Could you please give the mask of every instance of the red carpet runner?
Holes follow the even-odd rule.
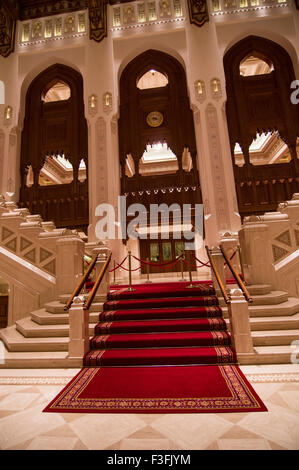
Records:
[[[91,350],[84,357],[84,367],[79,373],[47,407],[44,411],[53,412],[173,413],[268,411],[236,364],[236,355],[231,345],[231,338],[214,290],[207,284],[198,284],[193,290],[185,287],[189,284],[177,282],[134,286],[137,290],[129,293],[126,288],[116,288],[110,292],[95,328],[95,334],[90,341]]]
[[[125,288],[118,288],[111,291],[102,311],[99,315],[99,322],[95,328],[95,334],[90,343],[91,349],[84,359],[84,366],[128,366],[161,365],[211,364],[236,363],[236,357],[231,345],[231,339],[216,296],[214,289],[207,284],[196,283],[197,288],[187,289],[188,282],[176,282],[147,285],[134,285],[135,291],[130,292]]]
[[[194,413],[268,411],[238,367],[233,365],[225,365],[219,366],[214,365],[210,366],[173,366],[110,368],[84,368],[75,377],[43,411],[51,412],[126,413]]]

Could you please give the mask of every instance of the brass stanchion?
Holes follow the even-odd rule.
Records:
[[[190,251],[188,252],[188,256],[189,266],[188,264],[189,272],[189,278],[190,284],[185,288],[195,288],[196,286],[192,284],[192,275],[191,264],[191,260]]]
[[[137,289],[132,288],[132,275],[131,258],[131,251],[129,251],[128,254],[129,270],[129,286],[128,291],[134,291]]]
[[[149,271],[150,267],[149,264],[146,265],[147,269],[147,278],[146,283],[150,283],[153,281],[150,281],[149,275]],[[149,258],[147,256],[146,261],[149,262]]]
[[[240,245],[237,246],[237,247],[239,259],[241,269],[242,277],[244,283],[246,286],[246,282],[244,274],[242,258]]]
[[[113,272],[113,283],[115,286],[116,282],[116,271],[115,267],[116,269],[116,263],[114,259]]]
[[[180,281],[186,281],[186,279],[184,277],[184,273],[183,264],[184,256],[183,254],[180,260],[181,273],[181,277]]]

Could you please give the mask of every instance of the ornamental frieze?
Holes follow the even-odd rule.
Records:
[[[37,1],[27,0],[23,0],[21,5],[19,18],[21,21],[31,19],[37,18],[70,12],[86,9],[88,5],[88,0],[65,0],[51,1],[43,0]]]

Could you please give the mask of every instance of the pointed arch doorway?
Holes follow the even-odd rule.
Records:
[[[241,217],[253,214],[261,214],[267,211],[275,211],[280,202],[291,199],[293,193],[299,191],[299,109],[291,101],[291,84],[295,79],[294,68],[290,57],[286,50],[278,44],[268,39],[256,36],[249,36],[237,43],[228,50],[224,57],[224,66],[226,79],[227,99],[226,110],[239,210]]]
[[[82,230],[86,232],[88,224],[88,183],[87,179],[88,163],[87,125],[84,115],[83,88],[83,80],[81,74],[70,67],[60,64],[55,64],[42,72],[33,80],[27,91],[26,98],[24,127],[22,132],[21,159],[20,169],[21,173],[20,203],[21,207],[27,207],[32,214],[40,214],[45,221],[53,221],[57,227],[64,227]]]
[[[180,210],[176,213],[170,213],[169,225],[170,231],[169,239],[163,239],[160,216],[156,229],[156,240],[151,239],[148,227],[147,238],[139,239],[141,259],[148,259],[154,264],[167,262],[180,254],[184,246],[184,240],[178,238],[173,227],[182,225],[183,204],[190,204],[192,225],[194,221],[194,205],[202,202],[197,159],[197,153],[193,117],[188,94],[185,70],[178,60],[166,53],[156,50],[148,50],[138,56],[129,63],[121,74],[120,85],[119,149],[121,172],[121,191],[127,198],[127,206],[136,203],[145,205],[148,221],[150,204],[177,204]],[[151,272],[159,272],[159,268],[152,265]],[[179,264],[168,271],[180,270]],[[131,221],[133,217],[127,217],[127,225]],[[155,232],[155,227],[151,226],[151,233]]]

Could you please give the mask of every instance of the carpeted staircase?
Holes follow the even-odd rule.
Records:
[[[95,327],[94,335],[90,341],[90,350],[84,357],[84,366],[139,366],[150,365],[231,364],[237,362],[236,355],[231,345],[231,338],[213,287],[202,283],[195,283],[196,288],[189,289],[186,282],[175,282],[147,285],[134,285],[135,291],[129,292],[126,287],[112,289],[99,316],[99,322]]]

